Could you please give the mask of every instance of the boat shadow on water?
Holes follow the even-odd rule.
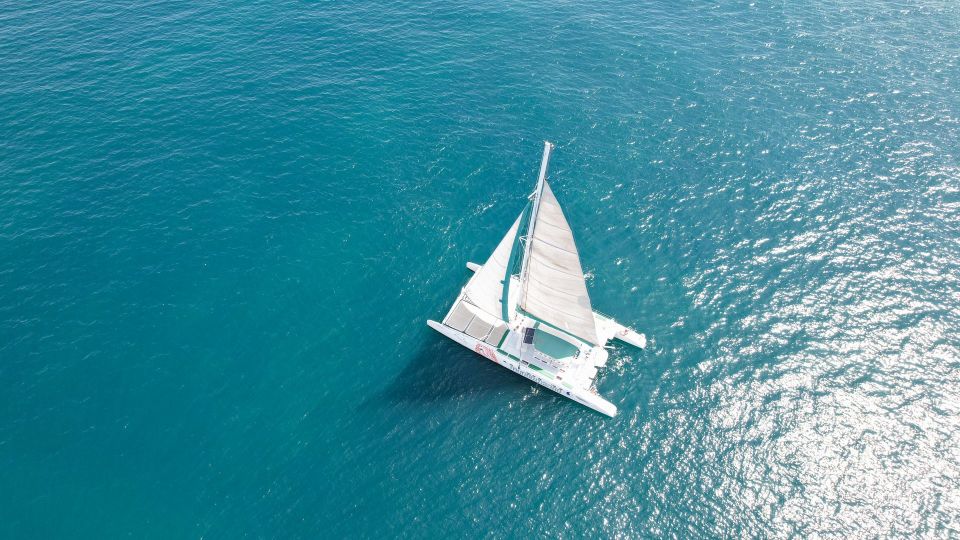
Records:
[[[402,371],[380,392],[373,395],[361,404],[360,408],[374,407],[386,403],[424,403],[448,401],[495,392],[515,392],[520,395],[531,386],[527,381],[472,352],[431,332],[420,344]]]

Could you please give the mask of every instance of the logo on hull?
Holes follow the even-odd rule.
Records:
[[[498,362],[495,352],[490,348],[486,346],[481,343],[477,343],[475,347],[475,351],[485,357],[495,362]]]

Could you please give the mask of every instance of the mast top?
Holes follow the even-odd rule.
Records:
[[[542,187],[547,175],[550,156],[555,144],[548,141],[544,141],[544,151],[542,159],[541,166],[536,189],[535,196],[542,192]]]

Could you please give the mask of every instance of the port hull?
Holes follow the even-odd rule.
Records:
[[[428,325],[435,330],[465,347],[498,364],[548,389],[605,415],[612,417],[617,415],[617,407],[608,401],[589,390],[566,385],[562,382],[554,379],[552,375],[545,371],[539,371],[521,363],[519,359],[494,346],[479,340],[453,328],[432,320],[428,320]]]

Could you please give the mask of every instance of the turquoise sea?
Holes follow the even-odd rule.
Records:
[[[393,537],[940,538],[960,535],[960,6],[951,1],[446,1],[403,2],[0,0],[0,538],[388,538]],[[441,318],[469,276],[464,263],[486,259],[533,189],[544,138],[556,142],[550,179],[576,233],[594,306],[649,335],[647,351],[616,345],[598,387],[621,411],[613,420],[552,394],[429,330],[425,320]]]

